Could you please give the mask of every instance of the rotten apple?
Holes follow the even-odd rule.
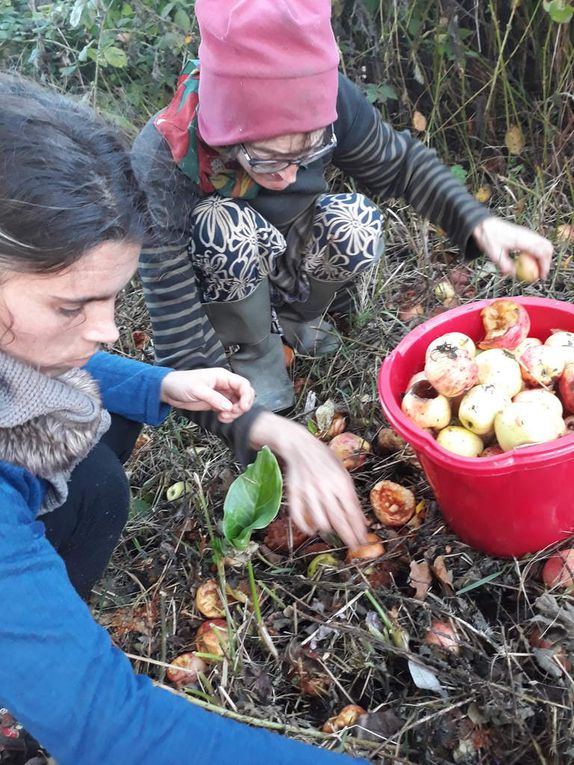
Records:
[[[476,354],[476,349],[474,341],[467,335],[463,333],[453,331],[440,336],[431,341],[426,349],[425,360],[437,349],[447,352],[450,350],[462,350],[468,353],[472,357]]]
[[[335,733],[347,727],[354,725],[358,718],[367,712],[361,707],[355,704],[351,704],[344,707],[339,713],[340,714],[331,717],[326,721],[322,728],[322,733]]]
[[[564,589],[570,592],[574,592],[574,548],[571,548],[558,551],[551,556],[546,562],[542,571],[542,579],[546,587]]]
[[[423,642],[427,645],[436,646],[457,656],[460,654],[460,642],[457,632],[449,622],[437,620],[433,620],[429,629],[425,635]]]
[[[200,625],[196,633],[195,638],[196,649],[198,653],[207,654],[222,657],[228,652],[230,642],[227,622],[223,619],[210,619]]]
[[[225,613],[217,582],[213,579],[209,579],[200,585],[197,590],[195,598],[195,604],[198,611],[204,616],[208,618],[215,618],[222,617]]]
[[[396,527],[402,526],[410,520],[415,512],[415,496],[411,490],[396,483],[388,480],[381,480],[370,491],[370,502],[374,513],[379,521],[387,526]]]
[[[565,364],[563,356],[560,349],[552,346],[544,345],[528,347],[520,356],[518,360],[521,368],[522,377],[527,384],[534,387],[538,386],[551,387],[563,373]]]
[[[355,548],[349,548],[346,557],[347,562],[354,562],[360,560],[372,560],[382,556],[384,553],[384,547],[379,538],[375,533],[371,532],[367,534],[367,543],[366,543]]]
[[[530,319],[526,310],[522,305],[511,300],[502,299],[494,301],[480,311],[486,336],[478,344],[481,349],[501,348],[511,350],[527,337],[530,329]]]
[[[419,426],[426,429],[435,429],[439,430],[447,426],[451,418],[451,407],[447,397],[438,393],[437,389],[424,377],[413,384],[407,391],[402,399],[401,406],[403,413]]]
[[[166,670],[166,677],[172,684],[178,688],[196,684],[198,679],[198,675],[205,672],[207,668],[207,663],[193,652],[188,652],[177,656]]]
[[[365,463],[367,456],[372,450],[368,442],[360,437],[350,432],[343,432],[332,439],[328,445],[347,470],[350,471],[359,468]]]

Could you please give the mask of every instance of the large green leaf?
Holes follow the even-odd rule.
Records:
[[[224,506],[223,533],[228,542],[239,550],[246,549],[253,530],[265,528],[276,516],[279,510],[282,493],[282,477],[277,460],[269,448],[265,446],[258,453],[256,459],[231,485],[226,496]]]

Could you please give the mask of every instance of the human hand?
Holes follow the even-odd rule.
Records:
[[[213,410],[219,412],[218,418],[220,422],[227,423],[231,422],[250,408],[254,399],[254,392],[248,380],[223,368],[208,368],[203,369],[184,371],[173,371],[166,375],[161,383],[160,396],[162,401],[178,408],[193,411]]]
[[[360,506],[352,479],[329,448],[311,434],[302,426],[270,412],[261,412],[254,421],[250,430],[250,445],[257,450],[266,444],[284,462],[286,473],[287,500],[290,515],[295,524],[306,534],[312,535],[318,531],[335,531],[346,546],[353,548],[366,542],[366,520]]]
[[[478,246],[485,254],[489,260],[495,264],[503,275],[510,276],[515,276],[515,265],[509,253],[521,251],[530,254],[537,262],[540,274],[540,278],[545,279],[549,273],[553,252],[553,246],[550,241],[530,229],[511,223],[495,216],[491,216],[483,221],[474,229],[473,234]]]

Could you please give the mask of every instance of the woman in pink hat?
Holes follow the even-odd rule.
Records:
[[[152,320],[158,361],[182,368],[223,361],[223,349],[231,349],[230,366],[253,382],[259,404],[276,412],[293,404],[293,387],[284,367],[281,336],[296,349],[315,354],[331,353],[339,344],[335,329],[322,318],[335,299],[356,276],[372,266],[383,250],[381,210],[361,193],[330,194],[324,172],[332,164],[378,198],[403,197],[422,215],[446,231],[467,258],[483,252],[506,274],[514,273],[509,252],[522,249],[536,257],[542,277],[547,276],[553,251],[550,242],[531,231],[497,219],[462,187],[434,153],[405,132],[395,132],[349,79],[338,72],[338,51],[330,23],[330,0],[197,0],[195,7],[201,38],[198,60],[186,66],[173,101],[144,127],[133,148],[135,170],[148,193],[155,222],[155,240],[145,247],[140,270]]]
[[[348,544],[363,530],[355,493],[346,476],[323,445],[298,424],[273,414],[293,404],[293,387],[284,365],[282,338],[307,353],[330,353],[338,346],[337,332],[323,317],[335,298],[356,276],[373,265],[383,250],[381,210],[361,193],[330,194],[324,172],[333,164],[375,195],[402,197],[451,235],[465,255],[473,258],[481,250],[506,273],[512,273],[511,249],[527,250],[537,259],[543,278],[549,272],[552,244],[535,233],[495,218],[464,189],[429,149],[405,132],[394,132],[351,81],[338,72],[338,51],[330,23],[330,0],[196,0],[195,7],[201,35],[199,59],[187,65],[171,103],[149,121],[133,145],[133,166],[148,196],[155,227],[143,250],[140,271],[153,326],[156,353],[159,363],[185,369],[226,363],[225,350],[229,350],[231,368],[249,379],[256,392],[256,406],[224,429],[241,460],[249,448],[268,444],[285,463],[291,515],[302,529],[334,527]],[[211,414],[201,415],[202,424],[216,433],[223,430]]]

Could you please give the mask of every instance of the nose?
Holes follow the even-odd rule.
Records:
[[[115,305],[114,301],[103,303],[95,303],[91,304],[89,313],[84,324],[84,338],[89,342],[95,344],[111,344],[116,342],[119,337],[119,332],[115,322]]]
[[[294,164],[291,164],[286,168],[279,173],[282,179],[286,181],[290,184],[295,182],[299,166]]]

